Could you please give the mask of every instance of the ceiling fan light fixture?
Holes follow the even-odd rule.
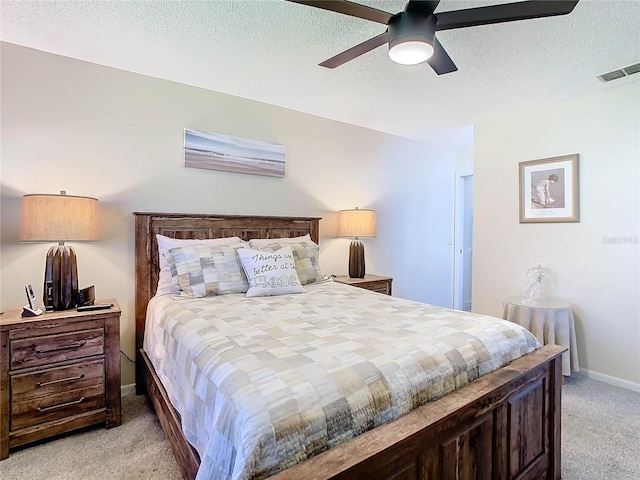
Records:
[[[393,45],[389,44],[389,56],[392,61],[404,65],[413,65],[421,63],[429,59],[434,54],[434,49],[432,45],[425,41],[413,40],[398,42]]]
[[[413,12],[405,11],[392,16],[388,23],[389,56],[392,61],[404,65],[413,65],[421,63],[429,59],[434,54],[435,31],[436,23],[434,15],[425,15],[420,12]]]

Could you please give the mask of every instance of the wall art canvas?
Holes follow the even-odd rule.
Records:
[[[184,135],[184,166],[187,167],[259,175],[279,177],[285,177],[285,146],[266,142],[225,135],[210,133],[185,128]]]
[[[520,189],[520,223],[561,222],[579,222],[579,199],[578,154],[574,154],[519,163]]]

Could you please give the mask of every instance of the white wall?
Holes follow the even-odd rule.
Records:
[[[74,244],[79,260],[79,286],[95,285],[98,296],[116,298],[123,310],[121,325],[122,349],[132,358],[134,354],[133,211],[321,216],[321,263],[324,273],[346,274],[349,239],[335,239],[337,210],[356,206],[378,210],[378,238],[365,240],[367,272],[394,276],[394,295],[445,305],[451,305],[451,256],[450,247],[454,153],[425,144],[244,99],[83,62],[3,43],[1,53],[1,156],[1,309],[18,308],[25,303],[23,285],[31,283],[40,299],[45,257],[49,245],[18,243],[22,195],[30,193],[56,193],[65,189],[69,194],[93,196],[100,200],[101,242],[94,244]],[[284,179],[182,168],[183,128],[193,128],[287,145],[287,171]],[[133,369],[123,361],[123,384],[133,383]]]
[[[640,246],[638,242],[640,211],[640,84],[636,82],[618,87],[603,88],[600,93],[517,114],[484,121],[475,125],[474,178],[475,189],[473,287],[473,310],[499,316],[504,297],[521,294],[526,270],[539,262],[555,273],[558,285],[557,296],[572,303],[575,314],[580,365],[597,378],[640,391]],[[518,189],[519,162],[576,153],[580,155],[580,223],[519,224]],[[608,241],[614,238],[620,239],[618,244]]]

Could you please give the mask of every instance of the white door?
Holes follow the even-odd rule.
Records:
[[[473,175],[461,175],[457,177],[455,200],[455,237],[454,260],[454,308],[460,310],[471,311],[472,248],[473,218]]]
[[[472,275],[472,263],[473,219],[473,176],[470,175],[463,177],[463,183],[464,199],[463,220],[462,263],[463,265],[462,292],[462,310],[467,311],[471,311],[471,297]]]

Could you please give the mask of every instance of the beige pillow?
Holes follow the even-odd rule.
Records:
[[[171,271],[172,277],[176,279],[180,290],[179,295],[188,298],[199,298],[207,296],[246,292],[249,287],[242,265],[236,252],[243,244],[224,246],[213,246],[202,244],[188,244],[179,247],[171,248],[165,255]]]
[[[311,239],[310,235],[308,234],[303,236],[288,238],[257,239],[253,239],[249,240],[249,246],[255,249],[259,249],[264,246],[275,243],[285,244],[306,242],[310,243],[314,243]]]
[[[158,248],[159,266],[160,268],[156,296],[177,293],[179,293],[180,289],[176,279],[173,278],[168,264],[165,255],[170,249],[186,245],[201,244],[213,246],[220,246],[238,244],[246,245],[246,243],[238,237],[219,238],[211,239],[177,239],[157,234],[156,236]]]

